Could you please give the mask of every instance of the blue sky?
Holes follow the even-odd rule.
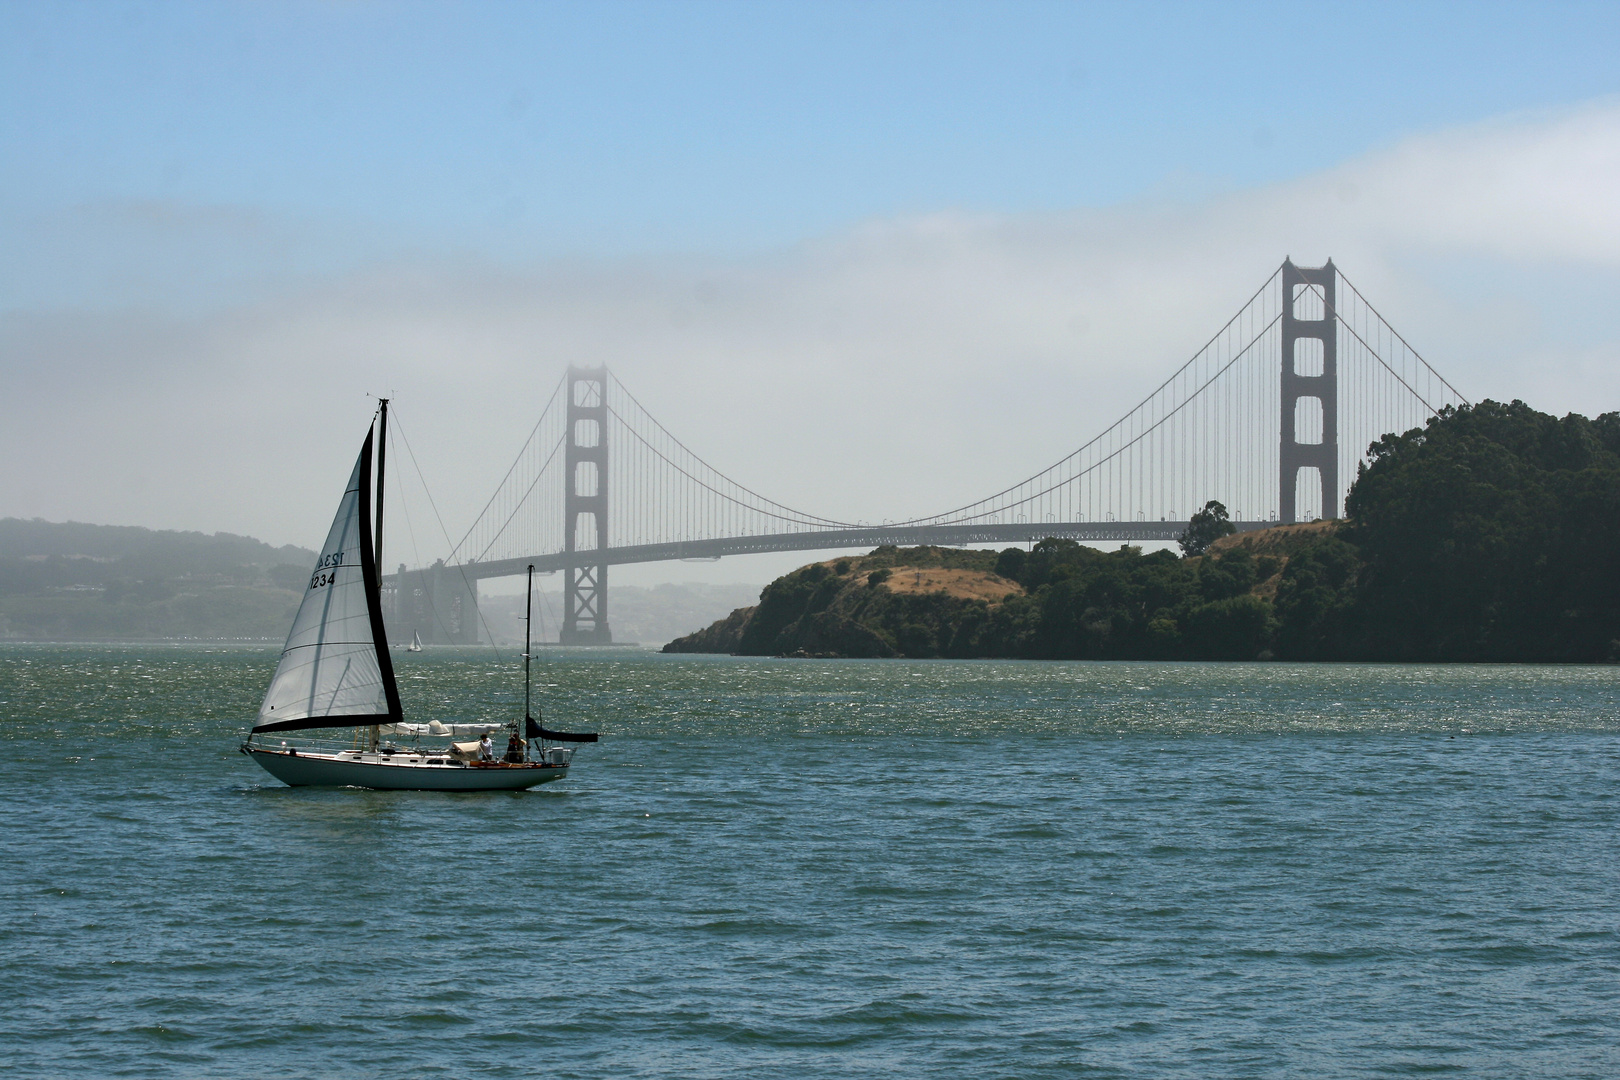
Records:
[[[274,3],[5,5],[0,72],[3,195],[13,214],[48,213],[88,203],[140,200],[248,208],[311,224],[376,229],[372,243],[461,247],[510,255],[736,249],[788,243],[865,219],[949,209],[1013,212],[1104,206],[1147,197],[1185,198],[1307,174],[1411,134],[1614,93],[1620,47],[1620,4],[1271,4],[762,4],[730,3],[490,4]]]
[[[1471,396],[1521,396],[1548,409],[1620,409],[1620,318],[1611,299],[1620,280],[1620,4],[1322,4],[770,4],[0,3],[0,374],[14,390],[0,406],[0,453],[39,464],[0,481],[0,514],[249,532],[280,543],[321,531],[324,506],[299,511],[288,465],[314,468],[379,385],[424,418],[441,409],[479,422],[429,447],[477,504],[470,477],[516,448],[539,405],[509,391],[515,376],[548,389],[567,361],[610,362],[676,432],[699,434],[705,456],[784,501],[848,519],[930,511],[1029,473],[1068,450],[1192,351],[1286,254],[1307,265],[1332,255]],[[911,476],[938,463],[915,450],[920,433],[971,414],[988,398],[1015,415],[996,461],[969,445],[903,509],[882,485],[852,486],[837,459],[820,480],[760,449],[781,437],[782,414],[816,413],[861,450]],[[911,387],[924,372],[931,387],[902,418],[816,386]],[[1153,305],[1121,284],[1131,277],[1175,285],[1178,315],[1144,326]],[[987,365],[1065,407],[1020,404],[981,385]],[[237,446],[219,413],[255,402],[260,433]],[[303,390],[317,370],[331,401],[311,406]],[[688,313],[717,287],[728,302]],[[260,497],[231,497],[245,476]]]

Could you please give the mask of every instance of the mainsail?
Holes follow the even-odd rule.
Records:
[[[400,722],[401,714],[398,693],[384,635],[370,521],[373,433],[368,432],[330,531],[318,559],[253,730],[259,732],[299,728],[354,726]]]

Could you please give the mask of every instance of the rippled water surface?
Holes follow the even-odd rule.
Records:
[[[235,750],[275,664],[275,649],[0,646],[0,956],[0,1071],[8,1076],[1099,1077],[1379,1076],[1612,1077],[1620,1074],[1619,670],[1608,668],[833,662],[553,653],[536,670],[549,725],[603,731],[565,781],[525,794],[457,795],[284,788]],[[398,655],[409,718],[505,719],[522,696],[511,665],[483,651]]]

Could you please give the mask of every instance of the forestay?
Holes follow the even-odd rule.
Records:
[[[400,718],[397,689],[383,636],[369,520],[372,435],[368,433],[315,568],[258,716],[254,731],[398,722]]]

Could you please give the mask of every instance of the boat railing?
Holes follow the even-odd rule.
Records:
[[[365,746],[363,736],[348,740],[314,737],[287,736],[260,737],[254,741],[255,747],[266,750],[336,756],[380,755],[386,758],[398,755],[428,758],[444,758],[446,763],[472,764],[480,759],[458,753],[454,740],[444,741],[434,737],[383,741],[375,750]],[[535,745],[527,751],[525,762],[562,766],[570,765],[573,750],[567,747],[551,745]],[[505,755],[497,751],[493,761],[501,762]]]

